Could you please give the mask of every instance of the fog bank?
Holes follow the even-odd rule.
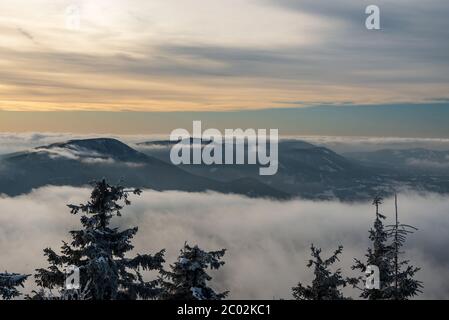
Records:
[[[224,267],[214,274],[213,286],[218,290],[231,290],[230,298],[254,299],[291,298],[291,288],[299,281],[310,283],[312,272],[306,268],[311,243],[323,248],[323,252],[327,255],[341,243],[344,247],[341,265],[346,276],[352,274],[350,267],[353,257],[362,258],[368,246],[368,231],[374,219],[374,211],[370,203],[354,204],[335,202],[319,202],[296,200],[282,202],[213,193],[157,192],[148,190],[140,197],[132,196],[132,205],[123,210],[123,217],[114,219],[123,227],[139,226],[139,232],[134,241],[136,253],[152,253],[163,248],[167,249],[167,262],[173,262],[185,241],[212,250],[227,248]],[[62,240],[69,240],[68,231],[79,228],[79,218],[70,214],[66,204],[85,202],[90,194],[88,189],[68,187],[45,187],[34,191],[30,194],[12,198],[0,197],[0,269],[12,272],[33,273],[35,268],[47,266],[41,250],[46,247],[59,248]],[[420,298],[449,298],[449,255],[447,248],[449,241],[449,199],[433,194],[426,195],[400,194],[399,199],[400,221],[418,227],[419,231],[410,236],[405,248],[407,258],[422,269],[416,277],[425,284],[424,294]],[[391,223],[393,216],[393,204],[391,199],[387,199],[381,209]],[[31,289],[33,280],[28,280],[27,290]],[[347,294],[354,294],[351,289]]]

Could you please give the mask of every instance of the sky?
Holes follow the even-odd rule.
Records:
[[[124,141],[139,142],[148,140],[147,134],[162,134],[165,139],[172,129],[185,128],[191,132],[192,120],[202,120],[205,128],[278,128],[281,136],[295,136],[344,151],[360,148],[376,149],[380,146],[429,146],[449,150],[449,0],[70,0],[16,0],[0,2],[0,155],[74,137],[123,135]],[[319,203],[297,200],[281,202],[216,194],[194,194],[147,191],[124,219],[126,226],[140,225],[142,235],[136,239],[136,248],[141,251],[166,248],[171,262],[186,239],[212,249],[229,248],[222,275],[217,273],[218,289],[231,289],[232,297],[269,298],[289,297],[291,287],[299,281],[310,281],[310,276],[305,269],[309,243],[314,242],[328,253],[340,242],[345,246],[343,265],[348,270],[354,256],[362,256],[367,247],[367,231],[373,217],[370,204]],[[88,189],[46,187],[16,198],[0,197],[0,261],[7,263],[1,268],[28,273],[43,263],[42,248],[49,246],[57,247],[78,221],[66,212],[66,203],[86,200]],[[419,277],[425,282],[425,298],[448,298],[448,200],[434,195],[401,195],[405,223],[414,224],[421,229],[410,240],[407,252],[414,263],[423,267]],[[381,30],[370,31],[365,28],[365,7],[373,4],[380,6]],[[385,205],[391,214],[392,203],[390,198]],[[72,24],[79,14],[79,28]],[[261,288],[260,278],[267,279]]]
[[[34,112],[38,111],[155,112],[200,112],[246,111],[257,109],[290,109],[320,105],[391,105],[413,103],[432,104],[449,100],[449,3],[445,0],[344,0],[340,1],[276,0],[165,0],[96,0],[19,0],[0,2],[0,110]],[[381,12],[381,30],[366,30],[365,25],[365,8],[371,4],[379,5]],[[0,124],[0,131],[33,131],[36,123],[24,128],[27,115],[22,114]],[[63,132],[69,130],[72,114],[65,114],[58,120]],[[131,122],[124,125],[130,130],[135,125]],[[79,28],[72,23],[79,16]],[[4,119],[11,114],[0,113]],[[315,127],[321,126],[316,120]]]
[[[154,111],[150,112],[134,111],[119,112],[91,111],[60,111],[34,112],[0,111],[0,131],[11,133],[23,132],[96,134],[123,135],[156,134],[167,140],[171,131],[181,127],[192,134],[192,121],[202,121],[202,129],[215,128],[224,133],[225,129],[247,128],[262,129],[278,129],[281,137],[304,135],[311,136],[384,137],[449,139],[449,101],[436,103],[406,104],[355,105],[331,105],[291,108],[276,108],[252,110],[217,111]]]

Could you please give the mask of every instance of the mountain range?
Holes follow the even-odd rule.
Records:
[[[370,154],[356,153],[340,155],[329,149],[298,140],[281,140],[279,144],[279,169],[277,174],[272,176],[259,176],[259,165],[185,165],[175,166],[169,161],[170,147],[174,144],[169,141],[151,141],[139,143],[132,147],[116,139],[100,138],[94,139],[75,140],[43,146],[29,150],[0,156],[0,193],[14,196],[29,192],[34,188],[49,185],[59,185],[82,186],[91,181],[105,178],[112,182],[121,182],[126,186],[149,188],[156,190],[176,190],[192,192],[211,191],[240,194],[252,197],[266,197],[278,199],[286,199],[292,197],[301,197],[311,199],[338,199],[346,201],[365,200],[378,194],[387,195],[400,188],[445,193],[449,192],[449,182],[446,175],[424,170],[416,171],[406,170],[407,161],[402,160],[409,156],[404,150],[400,153],[381,151]],[[428,153],[431,158],[425,156],[423,150],[420,157],[412,151],[415,159],[443,162],[447,154]],[[211,141],[202,141],[201,146],[207,145]]]
[[[28,192],[35,188],[47,185],[63,185],[80,186],[85,185],[90,181],[104,178],[115,182],[122,181],[124,185],[159,190],[203,191],[210,190],[226,193],[233,192],[257,197],[264,196],[278,198],[286,198],[288,195],[250,178],[243,178],[223,183],[204,177],[192,174],[174,165],[138,151],[115,139],[103,138],[99,139],[73,140],[63,143],[53,144],[22,152],[5,155],[1,158],[0,181],[0,192],[9,195],[16,195]]]
[[[413,149],[384,149],[371,152],[354,152],[342,154],[346,157],[360,162],[366,165],[387,168],[393,168],[397,170],[404,171],[412,170],[418,173],[427,174],[449,175],[449,151],[438,151],[419,148],[415,148]]]

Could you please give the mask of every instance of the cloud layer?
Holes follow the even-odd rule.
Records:
[[[294,136],[292,138],[306,141],[316,145],[324,146],[338,152],[364,152],[375,151],[385,149],[394,149],[398,150],[407,149],[422,148],[432,150],[439,150],[444,151],[449,150],[449,139],[443,138],[412,138],[390,137],[367,137],[329,136]]]
[[[365,8],[372,1],[346,0],[342,1],[274,0],[253,1],[248,0],[209,1],[191,0],[145,1],[141,0],[57,1],[42,0],[31,3],[25,0],[0,3],[0,34],[1,92],[0,109],[15,110],[217,110],[262,108],[300,101],[304,104],[346,102],[377,103],[447,98],[448,79],[448,24],[449,6],[446,0],[375,1],[381,8],[381,31],[370,32],[365,29]],[[66,11],[68,4],[80,7],[80,31],[66,30]]]
[[[35,132],[25,133],[4,133],[0,132],[0,155],[5,154],[23,151],[49,145],[55,143],[66,142],[70,140],[96,138],[116,138],[131,145],[142,141],[162,139],[167,139],[167,136],[155,135],[125,135],[103,134],[83,134],[61,133],[45,133],[43,132],[39,133]],[[59,151],[59,155],[71,158],[79,158],[79,156],[87,155],[84,150],[73,150],[73,152],[68,153],[66,149],[63,154]],[[56,156],[59,150],[56,147],[51,150],[47,150],[47,152],[53,152]],[[42,149],[38,149],[41,151],[46,151]]]
[[[348,152],[374,151],[384,149],[402,149],[423,148],[433,150],[449,150],[449,139],[441,138],[409,138],[387,137],[368,137],[320,136],[316,136],[297,135],[281,137],[285,139],[295,139],[305,141],[319,146],[323,146],[331,149],[339,153]],[[137,143],[148,141],[166,140],[170,139],[168,135],[154,135],[149,134],[133,135],[91,134],[52,133],[0,133],[0,156],[5,154],[23,151],[55,143],[68,141],[74,139],[82,139],[106,137],[115,138],[139,150],[145,151],[145,149],[161,149],[166,148],[157,145],[151,146],[137,145]],[[70,154],[69,157],[79,156],[81,154]]]
[[[231,290],[231,298],[263,299],[280,298],[290,298],[290,288],[299,281],[310,282],[311,274],[305,267],[311,242],[322,248],[327,255],[339,244],[345,245],[342,266],[347,275],[354,256],[361,258],[369,244],[367,240],[368,231],[373,219],[373,210],[369,203],[352,205],[335,202],[315,202],[299,200],[280,202],[229,195],[196,193],[145,191],[140,198],[134,198],[131,206],[124,210],[124,217],[118,220],[121,227],[139,226],[139,232],[134,242],[137,252],[153,252],[162,248],[167,248],[167,262],[173,261],[184,241],[198,244],[206,249],[228,248],[223,270],[214,273],[214,286],[219,290]],[[18,272],[31,273],[34,268],[45,266],[42,249],[49,246],[58,248],[62,240],[68,240],[67,231],[78,227],[77,217],[70,215],[64,204],[85,202],[90,190],[67,187],[46,187],[16,198],[0,198],[0,268]],[[407,258],[422,268],[418,275],[419,280],[424,281],[425,291],[421,298],[449,298],[449,256],[447,252],[449,220],[449,199],[434,195],[420,196],[405,194],[399,197],[400,218],[402,222],[417,226],[420,230],[409,237],[406,248]],[[391,200],[387,200],[382,209],[391,222],[393,204]],[[27,290],[33,286],[28,280]],[[350,289],[347,294],[356,294]]]

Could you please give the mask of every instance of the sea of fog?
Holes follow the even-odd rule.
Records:
[[[132,197],[132,205],[123,210],[123,217],[114,219],[114,223],[123,228],[136,226],[140,229],[134,240],[135,253],[153,253],[165,247],[167,263],[174,261],[185,241],[208,250],[228,249],[224,259],[226,263],[222,269],[211,273],[214,278],[211,285],[218,290],[230,290],[230,298],[253,299],[291,298],[291,288],[299,282],[308,283],[312,277],[312,271],[306,268],[311,243],[323,249],[323,254],[328,255],[340,244],[345,246],[340,265],[345,275],[355,275],[350,269],[354,256],[361,259],[369,245],[368,232],[374,218],[374,209],[369,202],[352,204],[333,201],[317,202],[298,199],[284,202],[215,193],[159,192],[147,190],[140,196]],[[42,250],[47,247],[58,249],[63,240],[70,240],[68,231],[79,228],[79,217],[70,214],[66,204],[78,204],[86,201],[89,195],[89,189],[68,187],[50,187],[39,188],[29,194],[16,197],[0,197],[0,270],[32,274],[34,269],[47,266]],[[408,238],[405,248],[405,257],[423,269],[416,275],[425,285],[421,298],[449,298],[449,198],[436,195],[399,194],[399,212],[401,222],[416,226],[419,230]],[[391,224],[394,212],[393,199],[386,199],[381,209]],[[34,287],[32,277],[26,284],[26,292]],[[346,294],[357,297],[357,292],[347,289]]]

